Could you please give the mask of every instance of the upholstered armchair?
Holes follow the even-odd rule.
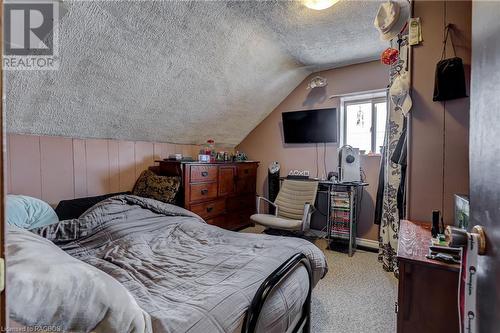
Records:
[[[290,180],[286,179],[283,183],[275,201],[274,202],[262,197],[257,197],[257,214],[252,215],[250,219],[256,223],[272,229],[294,230],[305,231],[309,229],[311,215],[315,207],[313,207],[316,197],[318,185],[318,181],[306,181]],[[263,201],[274,207],[275,211],[274,215],[261,213],[261,204]]]

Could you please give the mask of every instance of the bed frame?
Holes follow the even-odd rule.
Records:
[[[297,268],[302,265],[306,268],[309,279],[309,285],[307,297],[302,308],[302,312],[300,320],[297,322],[296,326],[288,331],[294,333],[299,332],[310,333],[311,294],[312,290],[312,272],[309,260],[304,254],[298,253],[290,258],[280,266],[266,278],[257,291],[253,299],[243,323],[242,333],[255,333],[257,327],[258,319],[266,300],[276,286],[285,279]]]

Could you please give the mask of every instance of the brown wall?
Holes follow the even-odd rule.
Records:
[[[388,68],[377,61],[325,71],[318,73],[328,79],[328,86],[307,91],[306,87],[312,75],[307,78],[292,91],[271,114],[258,125],[240,144],[237,149],[246,152],[250,158],[261,162],[258,172],[257,192],[261,194],[267,194],[267,166],[273,161],[279,161],[282,167],[281,175],[286,175],[290,169],[306,169],[310,171],[312,176],[316,176],[316,148],[314,144],[289,145],[283,145],[282,134],[281,113],[285,111],[293,111],[320,108],[339,107],[339,98],[329,99],[329,96],[334,95],[365,91],[386,88],[388,80]],[[375,201],[375,195],[378,184],[378,175],[380,160],[380,156],[364,156],[361,161],[367,177],[367,182],[371,184],[365,191],[358,230],[358,237],[375,240],[377,239],[378,227],[373,225],[373,217]],[[327,172],[335,170],[337,165],[336,144],[327,144],[326,171],[323,165],[323,145],[318,146],[318,177],[324,177]]]
[[[440,59],[442,50],[443,30],[445,23],[445,13],[444,2],[415,0],[413,17],[420,17],[422,23],[423,43],[419,46],[413,47],[412,56],[412,90],[413,106],[411,116],[409,136],[408,215],[411,220],[430,221],[432,209],[440,209],[443,213],[445,223],[453,223],[453,193],[468,193],[468,155],[469,97],[445,102],[432,102],[435,66]],[[455,24],[453,38],[458,56],[462,58],[465,64],[467,81],[470,81],[471,1],[448,1],[446,5],[446,22]],[[451,44],[447,45],[447,57],[453,56]]]

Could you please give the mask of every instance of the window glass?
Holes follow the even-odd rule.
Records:
[[[351,104],[347,104],[346,109],[346,116],[345,143],[353,147],[363,150],[367,153],[371,151],[371,145],[372,107],[371,101],[367,103]]]
[[[360,96],[359,103],[355,100],[351,100],[344,102],[344,109],[343,136],[344,138],[343,143],[362,150],[366,153],[372,152],[377,153],[381,153],[381,147],[384,143],[387,117],[387,102],[385,98],[378,97],[369,99],[364,98]]]

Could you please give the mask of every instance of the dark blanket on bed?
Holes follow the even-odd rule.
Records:
[[[118,193],[112,193],[103,195],[65,200],[60,201],[54,210],[56,213],[60,221],[64,220],[75,219],[79,218],[83,213],[96,204],[102,201],[111,197],[123,194],[130,194],[130,192],[122,192]]]
[[[52,241],[72,256],[100,269],[118,280],[133,296],[141,308],[150,315],[153,332],[233,332],[239,330],[247,309],[256,291],[265,278],[286,260],[296,253],[302,252],[309,258],[312,267],[314,284],[327,272],[325,256],[316,246],[302,239],[230,232],[207,224],[196,215],[184,209],[157,201],[129,195],[122,195],[102,201],[87,211],[78,219],[64,221],[32,231]],[[286,285],[288,298],[278,294],[275,298],[285,305],[289,311],[299,309],[304,300],[304,293],[308,287],[307,275],[303,272]],[[269,325],[281,325],[276,331],[282,331],[292,324],[289,319],[284,321],[273,317],[280,306],[276,304],[270,307]]]

